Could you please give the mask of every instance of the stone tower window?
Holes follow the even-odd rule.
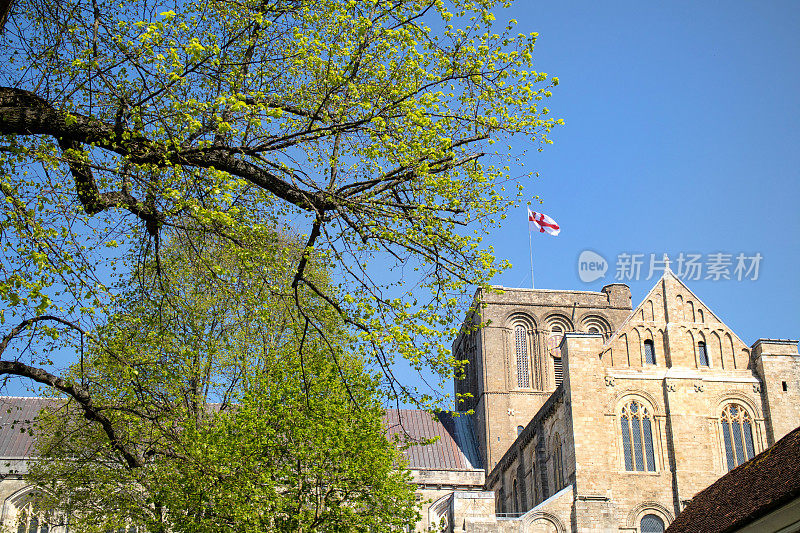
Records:
[[[701,341],[698,344],[698,361],[700,366],[709,366],[709,361],[707,349],[705,342]]]
[[[644,341],[645,363],[647,364],[656,365],[656,360],[655,349],[653,340],[648,339]]]
[[[563,366],[561,357],[553,357],[555,385],[557,386],[561,384],[563,380]]]
[[[652,418],[648,408],[639,401],[633,400],[624,405],[620,417],[625,467],[627,471],[656,471],[652,429]]]
[[[553,324],[551,327],[551,333],[548,339],[548,347],[553,360],[554,378],[555,385],[557,386],[561,384],[563,380],[563,368],[561,356],[560,343],[563,338],[564,328],[559,324]]]
[[[515,348],[517,371],[517,383],[519,388],[530,388],[527,342],[527,329],[522,325],[515,326]]]
[[[755,456],[752,429],[752,419],[748,412],[739,404],[728,404],[723,411],[720,420],[724,443],[728,469],[731,470]]]
[[[663,533],[665,530],[665,525],[663,521],[659,516],[652,514],[646,514],[642,519],[640,523],[640,529],[641,533]]]

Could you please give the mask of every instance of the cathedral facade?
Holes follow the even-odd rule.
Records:
[[[419,491],[423,518],[417,531],[490,532],[663,532],[693,496],[800,425],[800,361],[796,340],[760,339],[748,347],[681,281],[668,270],[636,308],[632,308],[630,289],[622,284],[607,285],[601,292],[516,289],[479,290],[452,350],[458,359],[468,361],[465,374],[454,383],[461,413],[439,417],[432,428],[411,422],[414,413],[393,412],[395,424],[404,424],[420,437],[440,436],[439,448],[457,450],[460,462],[421,458],[418,451],[408,457]]]
[[[800,424],[800,359],[796,340],[759,339],[749,347],[668,269],[638,306],[632,308],[630,288],[622,284],[608,285],[599,292],[496,288],[478,291],[452,350],[456,358],[468,362],[463,376],[454,382],[459,411],[432,416],[421,410],[387,409],[385,421],[389,434],[400,433],[434,443],[410,447],[405,452],[418,493],[421,516],[417,532],[478,533],[663,532],[694,496],[729,471],[769,447]],[[32,439],[19,426],[31,423],[47,399],[0,397],[0,531],[35,533],[67,531],[65,524],[45,524],[32,507],[33,492],[24,479]]]

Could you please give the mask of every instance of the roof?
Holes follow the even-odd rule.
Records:
[[[800,426],[769,448],[733,470],[696,495],[691,502],[668,528],[667,533],[695,532],[720,533],[736,530],[780,507],[800,496]]]
[[[384,418],[389,436],[397,435],[410,441],[425,442],[438,437],[435,442],[428,444],[414,444],[404,451],[411,468],[438,470],[477,470],[481,468],[471,417],[466,415],[456,416],[444,413],[433,415],[428,411],[404,409],[391,409],[386,411]],[[33,421],[40,410],[53,400],[44,398],[0,396],[0,459],[19,459],[31,457],[34,441],[32,431]]]
[[[471,417],[465,414],[438,413],[434,415],[427,411],[408,409],[387,409],[384,418],[389,436],[399,435],[401,439],[406,438],[421,444],[415,444],[404,451],[409,463],[409,467],[413,469],[442,470],[477,470],[481,468]],[[421,443],[437,438],[436,440],[428,444]]]
[[[16,397],[0,396],[0,458],[8,459],[17,458],[25,458],[30,456],[34,442],[32,431],[33,422],[38,412],[53,400],[31,397]]]

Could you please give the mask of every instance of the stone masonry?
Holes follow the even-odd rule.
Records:
[[[421,517],[416,532],[490,533],[662,532],[697,493],[800,425],[800,354],[795,340],[759,339],[749,347],[668,269],[636,309],[632,307],[630,288],[621,284],[608,285],[599,292],[495,288],[477,291],[453,349],[454,356],[469,363],[455,385],[459,412],[432,414],[413,410],[388,409],[384,420],[390,435],[400,432],[431,445],[411,447],[405,452],[417,490]],[[31,522],[30,504],[33,494],[23,481],[29,443],[18,428],[33,419],[43,399],[6,397],[0,413],[0,460],[2,464],[0,531],[16,531],[21,516]]]
[[[495,288],[478,291],[453,349],[457,358],[468,361],[467,370],[455,384],[460,410],[472,412],[475,442],[486,476],[483,488],[437,495],[437,506],[447,520],[421,522],[418,532],[430,529],[459,532],[624,532],[663,531],[695,494],[737,465],[770,446],[800,424],[800,359],[796,341],[759,339],[749,348],[684,284],[668,270],[639,305],[632,309],[629,287],[621,284],[608,285],[599,292]]]

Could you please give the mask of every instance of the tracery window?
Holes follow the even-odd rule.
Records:
[[[642,519],[640,523],[640,533],[663,533],[665,530],[665,525],[662,519],[658,516],[654,514],[646,514]]]
[[[528,356],[527,343],[527,329],[522,325],[515,326],[515,348],[517,371],[518,388],[526,388],[530,387]]]
[[[698,344],[698,359],[700,366],[709,366],[709,361],[707,349],[705,342],[701,341]]]
[[[50,530],[50,526],[45,517],[43,517],[34,512],[33,505],[29,503],[21,509],[18,515],[17,529],[17,533],[48,533]]]
[[[731,470],[755,456],[752,419],[749,413],[739,404],[731,403],[724,408],[720,420],[728,468]]]
[[[648,339],[644,341],[645,363],[648,364],[655,365],[656,363],[655,349],[653,340]]]
[[[627,471],[656,471],[654,447],[653,443],[652,416],[648,408],[642,403],[636,400],[631,400],[623,406],[620,417],[623,446],[624,463]]]

